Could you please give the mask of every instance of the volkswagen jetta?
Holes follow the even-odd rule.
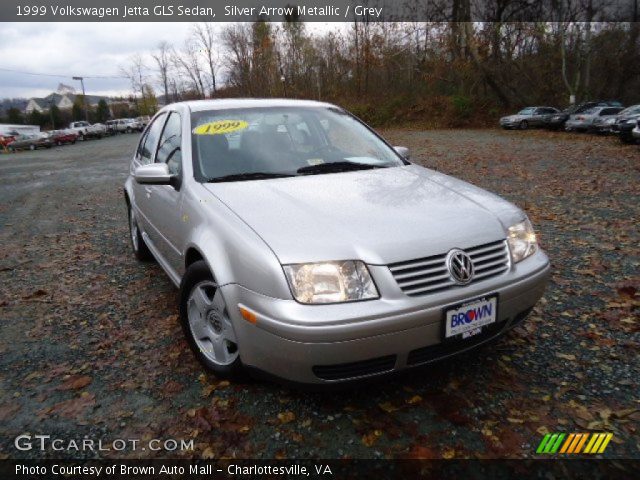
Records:
[[[155,258],[180,291],[180,320],[187,340],[199,362],[219,375],[235,375],[249,369],[301,383],[333,383],[388,373],[432,362],[469,349],[497,337],[524,319],[543,294],[550,270],[548,258],[539,247],[532,226],[524,212],[504,199],[464,182],[410,162],[408,149],[389,145],[371,129],[344,110],[331,104],[308,101],[247,99],[182,102],[164,107],[146,127],[135,153],[125,187],[132,247],[138,260]]]

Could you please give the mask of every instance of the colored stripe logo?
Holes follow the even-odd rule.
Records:
[[[613,435],[612,433],[572,433],[568,434],[564,433],[548,433],[543,438],[536,451],[537,454],[602,454],[605,450]]]

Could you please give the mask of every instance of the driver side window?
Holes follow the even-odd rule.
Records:
[[[180,175],[181,171],[181,138],[181,117],[177,112],[171,112],[167,121],[161,137],[156,156],[156,163],[167,163],[171,175]]]

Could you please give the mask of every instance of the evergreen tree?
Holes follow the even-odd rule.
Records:
[[[110,113],[109,108],[106,101],[104,99],[100,99],[97,106],[96,116],[98,122],[102,123],[106,122],[109,118],[110,117]]]

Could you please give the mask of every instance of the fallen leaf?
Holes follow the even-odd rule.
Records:
[[[398,408],[394,406],[391,402],[386,402],[378,404],[379,408],[388,413],[391,413],[398,410]]]
[[[574,361],[576,360],[576,356],[572,354],[569,354],[557,353],[556,356],[563,359],[570,361]]]
[[[75,390],[83,388],[90,384],[92,382],[92,378],[89,376],[79,376],[75,375],[77,376],[72,376],[65,380],[63,384],[56,388],[61,391],[70,390]]]
[[[296,417],[294,413],[290,411],[284,411],[286,412],[279,413],[277,416],[281,424],[287,424],[295,420]]]

